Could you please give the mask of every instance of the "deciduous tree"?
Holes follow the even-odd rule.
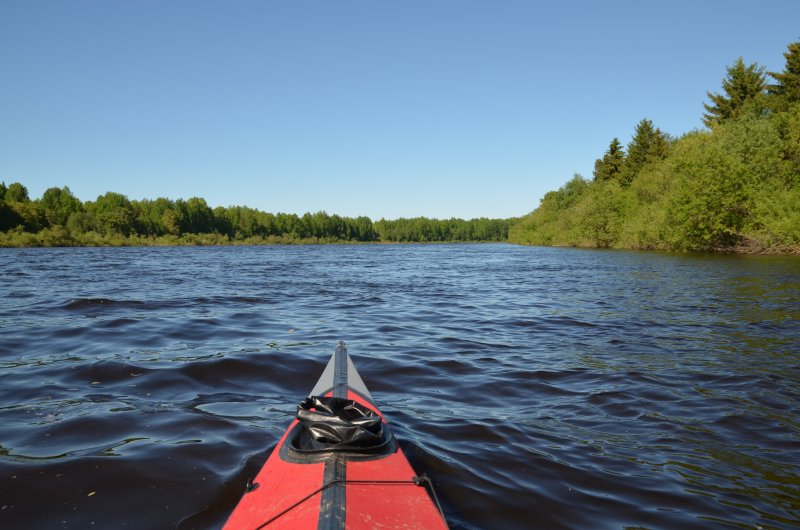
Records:
[[[14,202],[19,202],[21,203],[30,201],[27,188],[19,182],[14,183],[10,184],[5,192],[4,200],[9,203]]]
[[[66,226],[69,217],[74,213],[82,210],[82,205],[80,200],[75,197],[66,185],[62,188],[52,187],[46,190],[42,196],[40,203],[45,218],[51,226],[57,225]]]
[[[133,225],[135,217],[133,209],[131,204],[127,197],[121,194],[113,192],[109,192],[98,197],[93,206],[94,212],[100,229],[105,235],[118,234],[126,236],[130,235]]]

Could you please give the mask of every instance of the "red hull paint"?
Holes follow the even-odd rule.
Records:
[[[274,529],[317,529],[320,511],[321,492],[304,499],[323,486],[324,463],[291,463],[283,460],[278,453],[289,431],[296,424],[295,419],[253,482],[259,483],[258,488],[244,496],[224,527],[225,530],[235,530],[263,528]],[[345,528],[349,530],[388,529],[447,529],[444,520],[424,487],[413,484],[349,484],[345,486],[346,505]],[[346,462],[346,480],[410,481],[416,474],[398,445],[396,451],[382,459],[359,462]],[[373,404],[351,391],[347,396],[382,415]],[[269,520],[275,520],[264,526]]]
[[[281,459],[278,453],[288,434],[288,429],[254,480],[259,486],[254,490],[245,494],[225,525],[224,530],[245,529],[254,529],[259,528],[271,519],[300,501],[323,484],[324,463],[304,464],[292,464]],[[266,526],[266,528],[279,530],[284,529],[317,528],[321,494],[318,493]],[[290,424],[290,430],[297,421]]]
[[[446,527],[438,510],[429,496],[425,487],[412,484],[386,485],[371,485],[347,484],[346,489],[347,508],[345,524],[347,530],[389,529],[442,529]],[[410,481],[416,474],[398,445],[396,451],[384,459],[362,462],[347,462],[347,480],[387,480]],[[383,417],[382,413],[373,405],[351,391],[348,395],[348,399],[354,400],[370,408]]]

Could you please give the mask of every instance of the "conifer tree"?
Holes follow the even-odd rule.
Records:
[[[786,65],[782,73],[769,72],[769,74],[777,83],[767,87],[770,94],[784,98],[789,103],[796,103],[800,102],[800,41],[788,44],[788,51],[783,54],[786,59]]]
[[[706,92],[712,104],[703,104],[707,112],[703,116],[703,121],[706,126],[711,128],[729,119],[737,116],[747,102],[765,91],[766,85],[765,69],[756,63],[745,65],[743,58],[739,57],[734,65],[727,68],[727,75],[722,84],[724,94]]]
[[[667,135],[658,128],[654,128],[651,120],[644,119],[636,126],[634,135],[627,148],[627,155],[618,177],[622,185],[629,185],[647,163],[665,158],[669,152],[669,140]]]
[[[597,181],[609,180],[615,178],[619,178],[624,163],[625,155],[623,147],[618,138],[613,138],[608,149],[602,159],[595,160],[594,179]]]

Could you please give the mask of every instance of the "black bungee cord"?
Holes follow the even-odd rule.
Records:
[[[291,505],[279,513],[257,527],[255,530],[259,530],[264,528],[298,506],[329,487],[339,484],[362,485],[409,485],[411,484],[422,487],[427,487],[431,493],[438,511],[446,528],[450,528],[447,523],[432,481],[424,472],[418,476],[413,476],[411,480],[349,480],[345,479],[333,480],[324,484],[320,487],[306,496]]]

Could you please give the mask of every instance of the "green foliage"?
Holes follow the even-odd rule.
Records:
[[[49,225],[56,225],[65,226],[72,214],[82,211],[82,204],[71,192],[67,186],[60,188],[52,187],[45,191],[40,201],[40,206],[43,210],[43,214]]]
[[[19,224],[23,227],[25,231],[31,232],[35,232],[47,226],[46,220],[37,204],[29,200],[22,202],[8,202],[9,207],[14,210],[16,217],[20,220]]]
[[[786,180],[785,184],[790,187],[795,186],[800,186],[800,101],[789,107],[787,111],[774,114],[772,121],[779,137],[778,146],[781,150],[781,159],[786,161]]]
[[[672,230],[671,241],[675,246],[693,249],[711,249],[735,245],[740,238],[742,230],[749,219],[751,206],[747,192],[747,172],[744,164],[725,151],[721,142],[712,135],[696,135],[689,141],[685,141],[673,162],[680,179],[680,183],[670,203],[668,212]]]
[[[778,82],[766,88],[764,69],[755,64],[746,66],[741,58],[727,70],[728,76],[723,82],[723,94],[712,94],[704,119],[711,131],[693,131],[674,141],[645,119],[638,124],[619,171],[615,173],[621,150],[614,140],[602,159],[596,161],[594,182],[572,180],[557,191],[546,194],[538,208],[509,230],[509,241],[530,244],[656,249],[731,250],[754,252],[800,252],[800,72],[800,46],[799,42],[789,45],[784,73],[769,73]]]
[[[491,219],[483,218],[467,220],[453,218],[448,220],[431,219],[419,217],[409,219],[403,218],[390,221],[382,219],[374,224],[375,232],[381,241],[392,242],[437,242],[460,241],[506,241],[511,220]]]
[[[175,203],[169,199],[163,198],[158,198],[154,200],[131,201],[131,205],[136,214],[136,218],[134,222],[134,228],[137,234],[154,236],[169,235],[178,235],[180,231],[177,215],[175,213]]]
[[[539,208],[513,225],[509,231],[509,241],[525,244],[538,245],[577,246],[582,244],[582,233],[577,206],[581,204],[586,194],[590,188],[590,184],[579,175],[575,174],[572,179],[556,191],[548,192],[541,201]]]
[[[623,225],[624,213],[624,203],[619,182],[615,180],[598,183],[592,187],[592,192],[585,195],[576,211],[578,216],[582,234],[586,237],[591,245],[600,248],[609,248],[618,240]]]
[[[87,204],[87,208],[96,220],[100,232],[105,235],[112,235],[116,234],[124,236],[129,236],[134,226],[135,213],[131,203],[126,196],[113,192],[107,192],[106,194],[99,196],[95,202]]]
[[[94,228],[95,224],[89,214],[84,211],[79,211],[70,215],[66,224],[66,228],[73,234],[80,234],[92,231]]]
[[[4,200],[9,203],[19,202],[20,203],[25,203],[30,201],[27,188],[21,184],[16,182],[8,186],[4,194]]]
[[[727,67],[727,75],[722,84],[724,94],[719,94],[707,92],[712,104],[703,104],[707,112],[703,116],[704,125],[711,128],[737,116],[745,108],[746,104],[765,90],[767,85],[764,69],[756,64],[745,65],[743,58],[739,57],[733,66]]]
[[[785,142],[800,133],[800,125],[782,112],[766,116],[746,114],[719,127],[712,134],[698,135],[683,145],[679,154],[672,162],[674,170],[679,176],[680,182],[669,209],[671,222],[675,231],[672,239],[682,247],[707,249],[735,247],[747,241],[759,241],[765,238],[776,243],[787,240],[785,233],[776,239],[763,231],[765,224],[774,225],[768,204],[775,208],[784,203],[787,193],[797,181],[796,164],[786,155],[793,150]]]
[[[83,204],[66,188],[49,188],[40,200],[31,201],[26,188],[21,183],[0,184],[0,246],[290,244],[385,241],[390,242],[508,241],[526,244],[655,249],[774,251],[800,253],[800,42],[789,45],[784,72],[768,74],[777,81],[767,88],[763,69],[755,64],[746,66],[741,58],[728,69],[722,94],[709,94],[711,101],[703,118],[710,131],[693,131],[674,141],[646,118],[638,123],[626,150],[615,137],[603,157],[595,162],[594,180],[589,182],[577,174],[556,191],[548,192],[533,212],[519,219],[433,219],[423,218],[371,221],[368,217],[348,218],[321,212],[303,214],[269,213],[242,206],[210,208],[203,198],[130,201],[123,195],[111,192]]]
[[[3,201],[5,200],[0,200],[0,231],[6,231],[21,225],[25,222],[13,206]]]
[[[557,191],[546,194],[538,208],[509,229],[509,241],[526,244],[655,249],[704,250],[734,250],[752,252],[800,252],[800,104],[792,104],[781,111],[768,96],[760,96],[735,116],[717,125],[710,131],[694,131],[668,144],[668,149],[658,148],[656,155],[645,157],[634,179],[620,183],[616,179],[603,178],[588,182],[574,178]],[[656,131],[641,122],[634,139],[643,130]],[[633,150],[634,141],[628,151],[627,166]]]
[[[367,217],[350,218],[324,212],[308,213],[302,215],[280,213],[274,214],[239,206],[210,208],[204,199],[196,197],[174,201],[167,199],[132,201],[120,193],[109,192],[85,204],[73,196],[68,187],[48,189],[40,200],[30,202],[25,187],[18,183],[2,190],[6,195],[10,189],[15,199],[24,197],[26,201],[0,202],[0,246],[200,245],[235,244],[303,244],[390,241],[426,242],[433,241],[505,241],[512,220],[484,219],[462,220],[458,219],[440,220],[423,218],[373,222]]]
[[[213,232],[213,224],[214,216],[212,211],[203,198],[193,197],[186,201],[178,200],[175,203],[175,213],[178,221],[178,225],[181,233],[185,233],[200,234]]]
[[[624,186],[629,186],[647,164],[657,162],[669,155],[669,137],[659,129],[654,127],[652,121],[644,118],[636,127],[632,139],[627,148],[627,154],[618,176],[620,183]]]
[[[153,230],[153,232],[161,231],[165,234],[176,236],[180,234],[180,226],[178,217],[174,210],[170,209],[165,210],[160,219],[163,230]]]
[[[622,171],[625,159],[625,154],[623,146],[617,138],[613,138],[607,150],[602,159],[596,159],[593,175],[595,180],[602,181],[614,179],[619,179]]]
[[[576,173],[567,183],[554,194],[553,199],[558,207],[562,209],[566,209],[570,208],[578,202],[584,194],[590,184],[580,175]]]
[[[630,187],[621,190],[623,207],[621,210],[624,214],[618,240],[613,245],[618,247],[648,249],[660,249],[665,247],[667,223],[666,218],[667,199],[675,188],[673,176],[666,169],[666,164],[654,164],[644,169]]]
[[[754,241],[758,242],[760,249],[786,251],[800,247],[800,186],[785,190],[783,193],[776,193],[765,188],[756,191],[754,198],[754,215],[759,221],[755,231],[748,239],[750,243]]]

